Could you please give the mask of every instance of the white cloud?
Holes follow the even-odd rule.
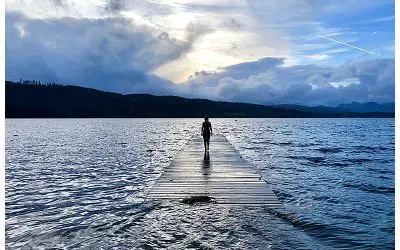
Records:
[[[18,30],[20,38],[23,39],[27,33],[24,27],[22,26],[24,25],[18,24],[17,23],[13,26]]]
[[[332,67],[322,67],[311,65],[281,67],[283,60],[278,58],[266,58],[261,60],[227,67],[222,72],[200,72],[183,86],[181,90],[183,94],[211,99],[257,103],[298,103],[310,105],[322,104],[327,105],[334,105],[356,101],[365,102],[369,101],[384,102],[394,101],[394,59],[380,59],[346,64],[336,68]]]
[[[389,16],[387,17],[379,18],[371,20],[361,21],[357,23],[365,24],[380,23],[382,22],[393,21],[395,20],[395,16]]]
[[[348,87],[353,84],[359,85],[360,83],[359,79],[357,78],[347,78],[340,81],[334,82],[330,82],[328,83],[332,85],[332,86],[336,88],[343,87]]]
[[[326,54],[314,54],[310,55],[306,55],[306,57],[311,59],[319,61],[322,60],[326,60],[330,58],[330,56]]]
[[[335,48],[337,49],[332,49],[324,51],[325,54],[333,54],[347,52],[351,49],[343,48]]]

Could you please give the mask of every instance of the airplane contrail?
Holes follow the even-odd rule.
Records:
[[[337,40],[333,39],[323,36],[318,36],[320,37],[334,42],[345,45],[349,47],[357,49],[365,52],[371,54],[378,56],[380,56],[380,55],[370,51],[368,51],[364,49],[348,44]]]

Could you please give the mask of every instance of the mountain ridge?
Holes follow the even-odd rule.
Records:
[[[344,112],[340,113],[336,112],[315,112],[256,104],[216,101],[204,99],[192,99],[176,96],[157,96],[149,94],[124,94],[109,92],[71,85],[28,83],[18,83],[6,81],[6,99],[6,118],[177,118],[202,117],[206,112],[210,117],[255,118],[286,118],[351,117],[394,117],[394,113],[371,112],[367,113]]]
[[[345,104],[343,103],[336,106],[327,106],[323,105],[309,106],[297,104],[281,104],[271,105],[269,106],[277,107],[293,109],[304,111],[325,113],[336,112],[354,112],[359,113],[376,112],[395,113],[395,103],[387,103],[367,102],[363,103],[359,102],[350,102],[352,103]]]

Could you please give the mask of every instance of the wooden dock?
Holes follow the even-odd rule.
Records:
[[[161,199],[180,200],[191,197],[198,196],[207,196],[212,197],[213,201],[218,204],[247,205],[267,206],[273,208],[281,208],[282,206],[280,202],[264,180],[257,174],[247,161],[243,159],[239,152],[232,146],[224,136],[220,135],[213,135],[210,141],[210,150],[208,154],[204,153],[203,139],[199,136],[192,137],[184,147],[173,160],[171,164],[167,167],[148,194],[147,199],[156,200]]]

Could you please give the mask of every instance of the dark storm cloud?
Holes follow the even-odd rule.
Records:
[[[168,92],[170,85],[168,81],[149,75],[152,70],[170,60],[175,59],[190,50],[191,44],[170,38],[167,33],[163,33],[159,36],[154,36],[146,29],[136,26],[132,21],[122,18],[84,19],[65,18],[53,19],[30,19],[19,13],[6,13],[6,79],[34,79],[44,81],[52,81],[64,83],[71,83],[113,91],[124,92],[150,92],[155,93]]]

